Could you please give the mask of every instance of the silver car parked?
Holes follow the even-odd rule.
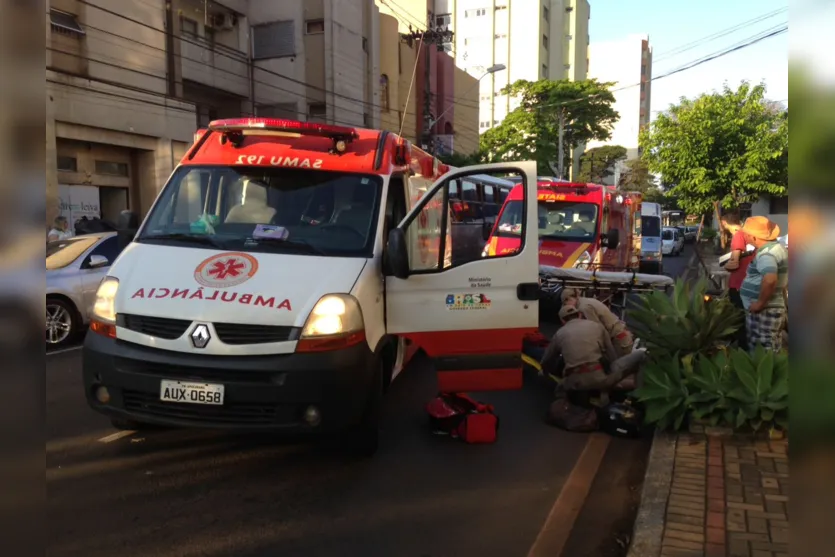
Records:
[[[64,345],[74,337],[88,322],[98,285],[120,253],[119,242],[115,231],[77,236],[72,238],[48,243],[46,249],[46,343],[53,347]]]

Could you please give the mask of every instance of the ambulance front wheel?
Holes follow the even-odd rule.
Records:
[[[384,388],[384,361],[380,358],[376,364],[377,368],[367,402],[360,421],[349,438],[349,448],[354,454],[364,457],[370,457],[377,453],[379,446],[379,428]]]

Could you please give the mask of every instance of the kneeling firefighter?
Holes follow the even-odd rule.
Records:
[[[549,412],[550,419],[554,424],[569,430],[580,431],[590,431],[598,428],[597,413],[586,398],[594,391],[600,391],[599,404],[606,407],[609,403],[609,392],[613,390],[629,375],[636,372],[647,354],[643,349],[632,351],[628,355],[619,357],[612,344],[610,336],[602,325],[587,319],[575,306],[567,305],[560,310],[559,316],[563,324],[554,336],[541,361],[542,369],[549,369],[561,353],[565,364],[564,379],[557,393],[557,400],[553,403]]]
[[[607,332],[618,357],[626,356],[632,352],[634,339],[624,322],[620,319],[603,303],[595,298],[581,297],[575,288],[565,288],[561,294],[562,306],[573,306],[580,310],[586,319],[601,324]]]

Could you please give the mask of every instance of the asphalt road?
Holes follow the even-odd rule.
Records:
[[[585,474],[576,465],[591,436],[565,432],[544,424],[543,417],[552,396],[550,386],[528,377],[525,388],[515,392],[480,394],[477,398],[494,404],[501,419],[500,440],[491,446],[470,446],[429,434],[423,406],[434,394],[434,377],[424,359],[415,363],[395,381],[385,403],[382,448],[372,460],[350,458],[333,444],[292,444],[264,436],[237,436],[204,430],[159,430],[119,436],[105,418],[88,409],[83,398],[80,376],[80,350],[47,355],[46,399],[47,415],[46,468],[48,525],[47,556],[103,556],[326,556],[343,555],[423,557],[471,556],[523,557],[556,535],[566,557],[621,555],[628,536],[649,443],[639,440],[611,440],[597,475]],[[692,250],[665,262],[665,272],[676,275],[684,269]],[[578,486],[589,491],[571,515]]]

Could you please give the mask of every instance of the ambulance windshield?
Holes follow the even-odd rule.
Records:
[[[540,238],[547,238],[570,241],[590,241],[597,234],[597,225],[598,209],[595,204],[580,202],[538,202],[538,225]],[[521,235],[522,209],[522,201],[509,201],[503,211],[496,232],[496,236],[517,236]]]
[[[235,249],[244,251],[354,257],[369,257],[373,249],[382,181],[378,176],[284,168],[187,166],[179,168],[164,190],[148,217],[138,241],[214,249]]]

